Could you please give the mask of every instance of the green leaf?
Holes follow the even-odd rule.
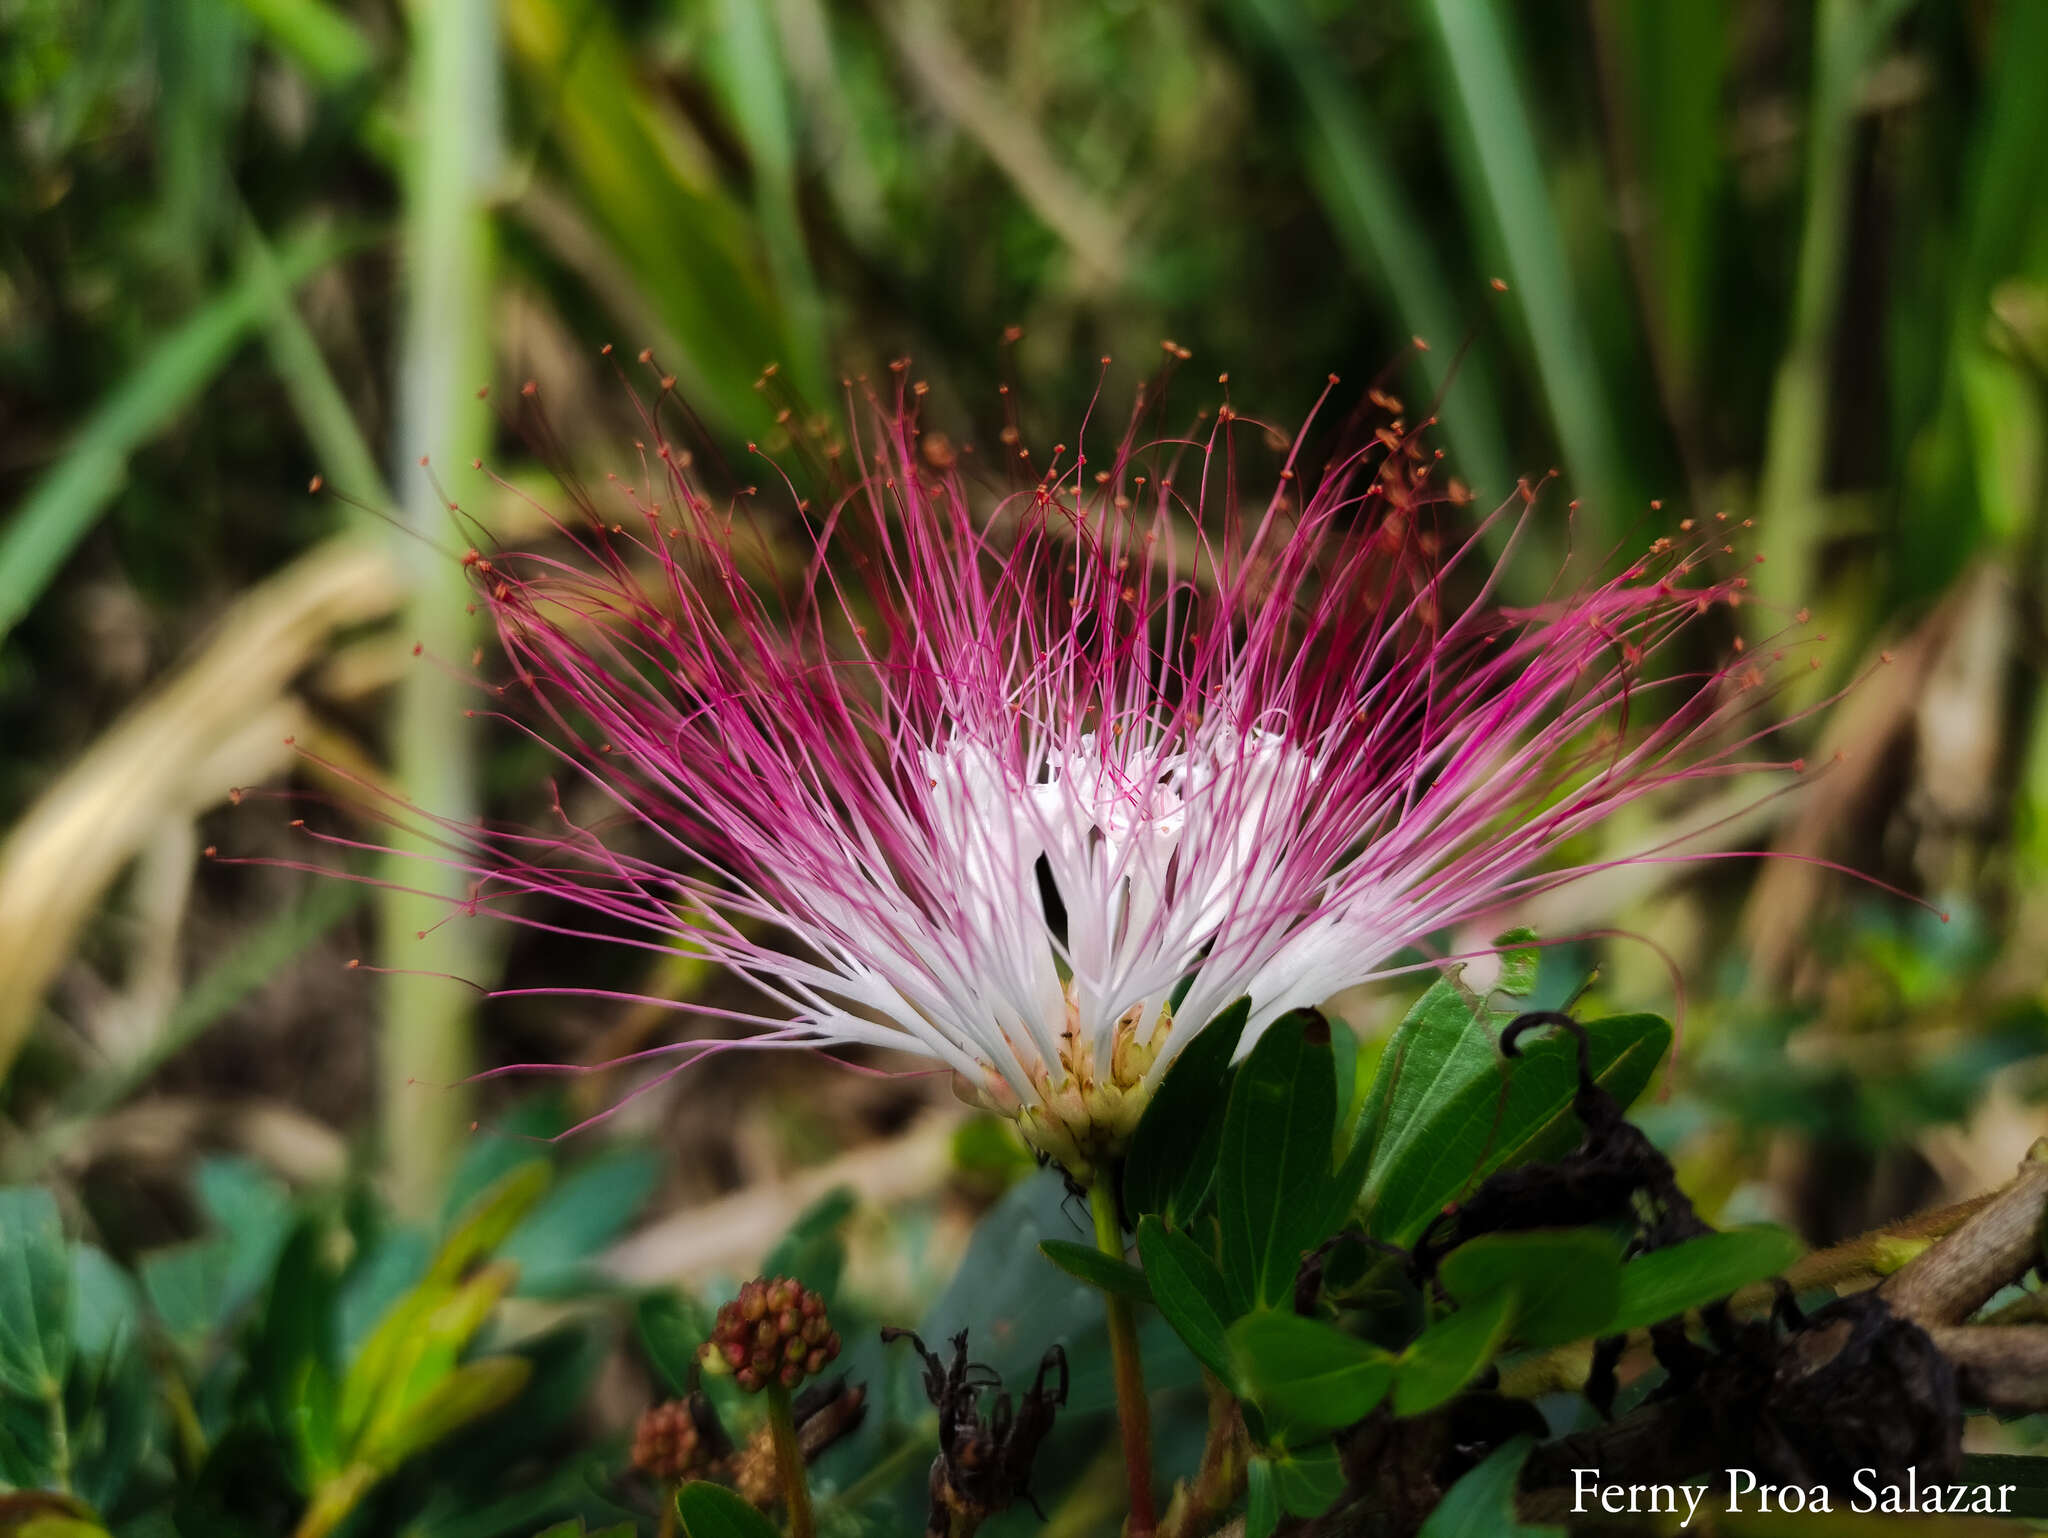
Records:
[[[1463,967],[1454,967],[1434,983],[1409,1010],[1386,1043],[1368,1103],[1378,1108],[1381,1125],[1372,1171],[1363,1193],[1368,1201],[1376,1200],[1447,1103],[1472,1084],[1492,1081],[1498,1058],[1496,1018],[1462,982]]]
[[[583,1287],[592,1261],[622,1233],[646,1203],[660,1177],[660,1161],[649,1149],[625,1148],[602,1153],[559,1179],[496,1250],[498,1255],[519,1265],[521,1296],[552,1296]]]
[[[320,0],[240,0],[241,7],[264,28],[279,49],[299,64],[317,83],[330,87],[341,85],[366,72],[375,61],[374,45],[346,14]]]
[[[1638,1329],[1728,1296],[1740,1288],[1781,1272],[1804,1252],[1796,1236],[1778,1227],[1757,1226],[1707,1235],[1645,1255],[1627,1265],[1622,1271],[1617,1313],[1609,1328],[1615,1332]]]
[[[232,1263],[231,1244],[224,1236],[216,1235],[152,1251],[139,1261],[138,1274],[151,1310],[173,1341],[194,1348],[222,1322],[222,1306],[228,1295],[228,1278]]]
[[[48,1401],[60,1394],[70,1360],[73,1284],[57,1204],[50,1192],[37,1188],[0,1189],[0,1387],[29,1400]]]
[[[73,1282],[72,1353],[66,1404],[69,1420],[70,1488],[97,1511],[112,1510],[147,1454],[158,1419],[158,1396],[144,1352],[138,1291],[132,1279],[101,1250],[81,1243],[69,1251]]]
[[[298,1452],[300,1469],[310,1483],[318,1483],[338,1472],[343,1457],[335,1436],[337,1348],[333,1337],[337,1283],[326,1258],[330,1234],[324,1224],[310,1218],[299,1225],[284,1248],[274,1272],[252,1361],[274,1423],[287,1431]]]
[[[1417,1416],[1449,1400],[1490,1363],[1508,1335],[1518,1306],[1518,1292],[1513,1284],[1492,1291],[1434,1322],[1404,1350],[1397,1362],[1393,1409],[1400,1416]]]
[[[1526,1435],[1508,1441],[1459,1479],[1424,1523],[1418,1538],[1548,1538],[1548,1534],[1562,1538],[1564,1528],[1523,1525],[1516,1516],[1515,1494],[1522,1467],[1534,1442]]]
[[[1156,1212],[1172,1227],[1186,1227],[1214,1189],[1231,1063],[1249,1013],[1250,999],[1240,999],[1210,1020],[1178,1054],[1157,1086],[1132,1138],[1125,1165],[1123,1187],[1125,1210],[1134,1217]]]
[[[199,1203],[227,1244],[227,1265],[214,1317],[218,1320],[256,1296],[266,1284],[295,1223],[288,1189],[252,1160],[230,1157],[212,1157],[200,1161],[194,1181]]]
[[[472,1201],[434,1255],[421,1279],[388,1308],[342,1377],[336,1411],[335,1442],[343,1448],[388,1432],[390,1426],[451,1367],[476,1330],[517,1278],[518,1267],[508,1261],[473,1271],[475,1262],[498,1247],[516,1229],[546,1189],[553,1172],[545,1160],[532,1160],[503,1174]]]
[[[1186,1236],[1167,1229],[1158,1217],[1149,1214],[1140,1220],[1137,1232],[1137,1246],[1151,1294],[1159,1310],[1194,1355],[1223,1381],[1233,1378],[1226,1332],[1229,1321],[1236,1313],[1229,1300],[1227,1285],[1212,1259]]]
[[[1153,1301],[1145,1273],[1125,1260],[1107,1255],[1095,1247],[1062,1240],[1041,1240],[1038,1248],[1047,1259],[1065,1273],[1101,1291],[1148,1303]]]
[[[460,1277],[477,1259],[498,1249],[525,1220],[552,1181],[552,1168],[546,1159],[531,1159],[511,1169],[480,1193],[461,1214],[430,1262],[427,1280],[451,1282]]]
[[[694,1481],[684,1485],[677,1495],[676,1508],[685,1538],[781,1538],[774,1525],[733,1491],[705,1481]]]
[[[1512,1062],[1493,1057],[1494,1069],[1465,1083],[1436,1106],[1427,1119],[1427,1136],[1411,1136],[1403,1146],[1377,1157],[1367,1194],[1378,1193],[1369,1210],[1367,1229],[1376,1236],[1411,1246],[1445,1205],[1495,1170],[1563,1153],[1584,1135],[1572,1108],[1577,1085],[1576,1045],[1568,1034],[1558,1034],[1526,1046]],[[1586,1024],[1593,1077],[1624,1107],[1642,1092],[1670,1043],[1670,1026],[1654,1014],[1612,1016]]]
[[[481,1358],[461,1365],[440,1376],[428,1390],[402,1412],[372,1426],[357,1451],[359,1457],[386,1472],[510,1402],[523,1389],[532,1372],[532,1362],[523,1356],[502,1355]]]
[[[672,1291],[648,1293],[638,1301],[635,1312],[636,1326],[644,1352],[672,1395],[680,1397],[691,1391],[691,1369],[701,1345],[709,1336],[711,1322],[694,1300]]]
[[[1271,1538],[1278,1525],[1282,1512],[1272,1461],[1263,1455],[1250,1459],[1247,1467],[1246,1538]]]
[[[1258,1405],[1271,1434],[1307,1440],[1351,1425],[1362,1419],[1386,1396],[1394,1377],[1394,1360],[1387,1352],[1318,1321],[1278,1310],[1262,1309],[1235,1322],[1226,1332],[1237,1386]]]
[[[1343,1493],[1346,1483],[1336,1448],[1326,1444],[1289,1453],[1275,1460],[1273,1466],[1274,1482],[1280,1505],[1291,1515],[1306,1518],[1318,1516],[1327,1511]]]
[[[1535,989],[1541,957],[1541,948],[1536,944],[1537,934],[1533,928],[1517,927],[1497,936],[1493,942],[1499,953],[1499,973],[1493,991],[1524,1000]]]
[[[636,1538],[638,1530],[632,1522],[623,1522],[592,1532],[588,1531],[582,1518],[578,1517],[554,1525],[537,1534],[534,1538]]]
[[[787,1276],[824,1295],[828,1305],[834,1301],[845,1259],[841,1229],[857,1207],[857,1197],[851,1187],[840,1186],[825,1193],[802,1212],[761,1263],[761,1275]]]
[[[1326,1015],[1330,1030],[1333,1061],[1337,1131],[1332,1161],[1341,1162],[1355,1135],[1360,1111],[1358,1073],[1360,1045],[1356,1032],[1341,1018]]]
[[[1312,1011],[1295,1011],[1270,1025],[1238,1072],[1228,1100],[1219,1159],[1218,1203],[1225,1274],[1239,1293],[1254,1304],[1274,1304],[1289,1297],[1302,1255],[1320,1242],[1335,1183],[1330,1158],[1335,1118],[1334,1067],[1326,1023]]]
[[[484,1323],[517,1281],[517,1268],[511,1262],[495,1262],[474,1272],[459,1286],[445,1292],[428,1312],[412,1316],[404,1337],[387,1361],[385,1373],[374,1389],[374,1407],[362,1435],[364,1442],[377,1440],[392,1423],[413,1414],[412,1407],[436,1392]]]
[[[1437,1274],[1444,1289],[1461,1304],[1471,1305],[1498,1291],[1513,1289],[1517,1295],[1514,1337],[1525,1344],[1538,1347],[1557,1345],[1609,1331],[1621,1296],[1621,1240],[1596,1228],[1487,1234],[1469,1241],[1445,1256]]]

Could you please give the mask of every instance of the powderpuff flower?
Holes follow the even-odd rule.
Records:
[[[466,557],[512,667],[517,713],[619,816],[544,832],[467,829],[449,857],[478,873],[471,910],[714,963],[750,984],[759,1005],[722,1013],[757,1047],[892,1048],[942,1064],[1077,1180],[1119,1151],[1168,1064],[1222,1010],[1248,995],[1247,1045],[1273,1018],[1390,971],[1413,946],[1582,873],[1593,827],[1620,806],[1685,781],[1749,768],[1757,734],[1734,725],[1766,692],[1752,662],[1686,672],[1670,644],[1698,616],[1740,599],[1741,577],[1711,579],[1708,547],[1662,540],[1612,574],[1521,608],[1503,605],[1481,535],[1494,525],[1511,554],[1533,515],[1531,494],[1454,540],[1432,458],[1397,422],[1305,484],[1293,452],[1261,500],[1239,487],[1227,407],[1200,438],[1120,443],[1104,465],[1061,448],[1043,477],[989,506],[908,406],[871,402],[852,430],[858,474],[829,506],[801,502],[773,535],[703,493],[684,453],[660,445],[640,486],[613,477],[546,552]]]

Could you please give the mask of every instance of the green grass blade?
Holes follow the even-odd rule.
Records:
[[[1774,383],[1758,497],[1759,536],[1766,563],[1753,580],[1760,596],[1788,604],[1804,603],[1813,595],[1817,555],[1824,530],[1823,479],[1829,422],[1828,367],[1846,270],[1858,96],[1863,77],[1900,6],[1897,0],[1824,0],[1817,11],[1812,88],[1809,95],[1805,200],[1789,338]],[[1755,622],[1761,632],[1782,623],[1770,610],[1757,609]]]
[[[329,231],[304,231],[289,238],[277,254],[274,275],[244,268],[226,288],[204,303],[162,341],[95,410],[55,464],[37,481],[0,535],[0,640],[35,605],[60,567],[120,489],[130,456],[169,424],[202,391],[267,315],[273,282],[291,287],[353,246],[352,238]]]
[[[375,61],[375,49],[351,18],[322,0],[238,0],[241,9],[250,16],[281,51],[300,65],[316,82],[329,87],[346,83],[367,72]]]
[[[285,391],[317,455],[319,472],[330,482],[359,499],[387,507],[392,501],[375,458],[315,339],[299,313],[289,286],[282,279],[274,252],[253,221],[245,220],[242,237],[243,263],[265,285],[265,341]]]
[[[551,105],[547,151],[564,165],[574,197],[658,315],[666,337],[625,337],[627,355],[649,342],[662,351],[661,364],[676,373],[694,409],[716,426],[767,439],[773,427],[773,409],[753,384],[769,362],[794,368],[799,346],[787,325],[753,219],[720,186],[703,148],[641,91],[627,43],[608,13],[573,0],[511,0],[502,10],[510,49],[532,90]]]
[[[1379,148],[1378,137],[1355,92],[1340,80],[1296,0],[1253,0],[1248,11],[1263,28],[1300,89],[1307,116],[1301,131],[1303,154],[1325,212],[1357,272],[1384,286],[1404,328],[1431,343],[1418,360],[1431,389],[1445,395],[1441,412],[1455,467],[1486,503],[1507,497],[1515,485],[1488,364],[1474,348],[1460,361],[1458,344],[1471,325],[1440,277],[1442,265]]]
[[[1573,478],[1573,491],[1611,527],[1618,526],[1626,487],[1595,349],[1573,286],[1564,242],[1537,152],[1535,135],[1499,13],[1492,0],[1424,0],[1423,9],[1436,28],[1447,58],[1457,104],[1472,142],[1485,210],[1497,228],[1554,427]]]

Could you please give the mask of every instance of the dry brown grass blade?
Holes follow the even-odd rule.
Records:
[[[79,928],[153,831],[168,821],[194,816],[225,801],[231,788],[278,774],[292,757],[285,740],[303,724],[304,707],[289,691],[293,680],[322,653],[335,631],[389,615],[400,593],[400,577],[386,549],[360,537],[343,537],[321,545],[242,596],[191,658],[123,716],[30,806],[0,846],[0,1078],[5,1076],[34,1019],[43,992],[68,955]]]
[[[756,1185],[649,1225],[614,1247],[604,1259],[604,1270],[614,1279],[637,1285],[685,1281],[713,1274],[743,1274],[756,1265],[803,1210],[836,1187],[850,1187],[865,1204],[889,1209],[941,1190],[953,1169],[953,1136],[966,1113],[958,1107],[944,1106],[928,1110],[899,1135],[859,1148],[772,1185]]]

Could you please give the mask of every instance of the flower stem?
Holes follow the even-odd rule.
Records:
[[[815,1524],[804,1459],[792,1413],[789,1392],[779,1383],[769,1383],[765,1392],[779,1481],[783,1491],[789,1519],[789,1538],[814,1538]]]
[[[1149,1412],[1132,1300],[1115,1293],[1105,1293],[1105,1299],[1123,1450],[1130,1495],[1130,1511],[1125,1538],[1152,1538],[1156,1525],[1152,1487]],[[1098,1250],[1118,1261],[1125,1259],[1122,1232],[1112,1181],[1106,1176],[1098,1176],[1088,1190]]]

